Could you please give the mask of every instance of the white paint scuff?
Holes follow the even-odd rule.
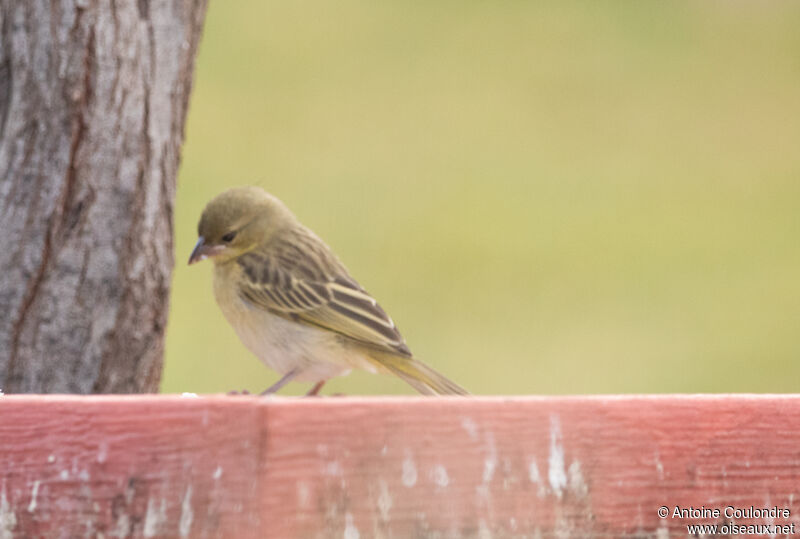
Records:
[[[548,460],[548,478],[551,489],[561,499],[563,491],[567,485],[567,479],[564,455],[563,442],[560,423],[558,417],[552,415],[551,419],[550,436],[550,452]]]
[[[41,484],[41,480],[35,480],[32,488],[31,499],[27,509],[28,513],[33,513],[37,507],[37,502],[38,492]]]
[[[191,530],[194,515],[191,504],[192,490],[192,486],[189,485],[184,496],[181,507],[181,514],[179,522],[179,532],[181,537],[188,537]]]
[[[407,455],[404,460],[402,464],[402,471],[401,480],[404,486],[408,487],[412,487],[416,484],[417,480],[417,471],[416,466],[413,459],[411,455]]]

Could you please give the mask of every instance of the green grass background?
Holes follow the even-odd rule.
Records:
[[[198,60],[176,203],[176,259],[162,391],[207,393],[246,388],[257,392],[277,379],[241,345],[213,302],[210,263],[185,266],[196,237],[196,222],[206,201],[227,187],[257,183],[278,196],[337,252],[353,274],[393,316],[415,354],[477,394],[547,394],[661,392],[798,392],[800,386],[800,2],[384,2],[345,0],[338,2],[211,2]],[[354,394],[413,393],[403,383],[383,376],[355,373],[330,383],[327,391]],[[307,386],[292,384],[286,394],[303,393]]]

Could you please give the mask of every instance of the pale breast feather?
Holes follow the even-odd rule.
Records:
[[[333,331],[367,345],[407,356],[411,353],[392,320],[370,295],[348,275],[341,265],[337,268],[322,268],[314,255],[303,259],[299,250],[284,250],[283,254],[291,253],[292,256],[273,257],[255,253],[244,255],[238,260],[246,278],[240,289],[241,296],[247,301],[285,317]],[[335,269],[334,276],[328,276],[326,269]]]

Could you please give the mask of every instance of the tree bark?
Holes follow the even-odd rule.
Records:
[[[153,392],[158,390],[163,358],[163,345],[173,258],[172,223],[174,191],[195,57],[206,9],[206,0],[0,0],[0,228],[4,235],[0,257],[0,388],[6,392],[87,393]]]

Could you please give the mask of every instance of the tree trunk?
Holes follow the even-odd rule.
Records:
[[[0,257],[0,388],[6,392],[81,393],[153,392],[158,390],[163,358],[163,344],[173,257],[172,228],[173,200],[194,61],[206,8],[206,0],[51,0],[0,0],[0,228],[4,235]]]

